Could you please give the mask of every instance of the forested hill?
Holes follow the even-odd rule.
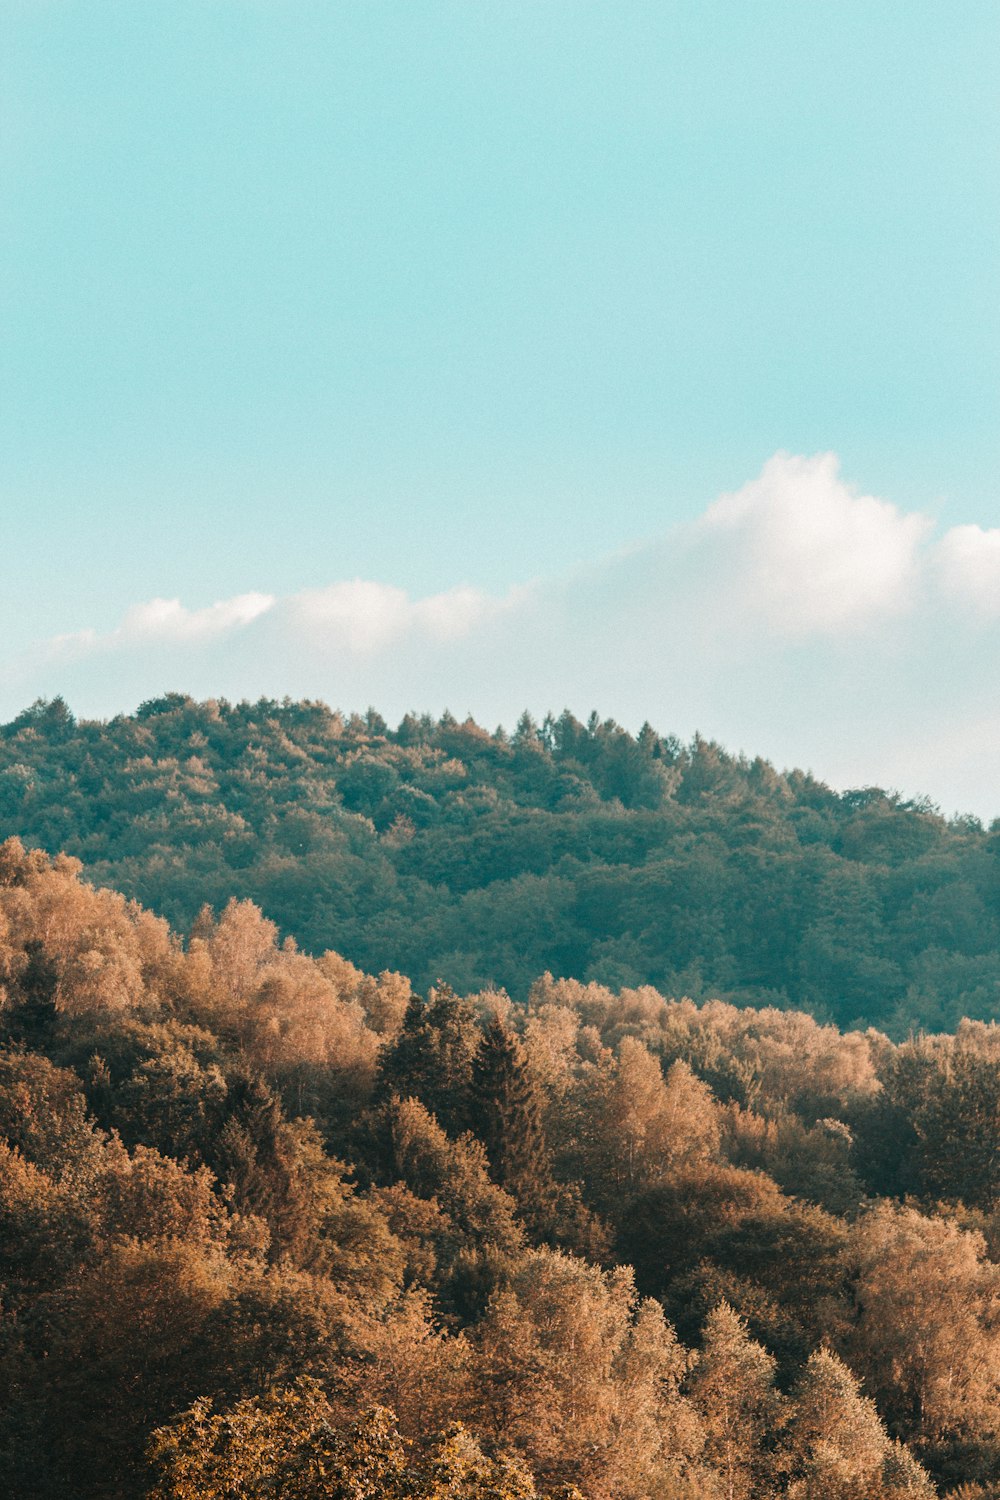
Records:
[[[635,738],[611,721],[523,720],[511,736],[454,720],[408,717],[393,730],[375,713],[347,719],[317,702],[200,703],[174,693],[106,723],[77,721],[61,700],[37,703],[0,730],[0,836],[80,857],[90,878],[136,897],[186,932],[205,903],[219,910],[230,897],[250,898],[309,952],[334,948],[368,970],[404,970],[421,989],[442,977],[464,992],[495,983],[519,998],[544,970],[617,986],[649,983],[666,993],[803,1007],[843,1025],[873,1023],[898,1035],[913,1026],[947,1030],[963,1015],[991,1019],[1000,1013],[1000,832],[873,789],[838,794],[807,774],[735,757],[701,738],[686,746],[647,727]]]
[[[252,903],[232,903],[182,943],[161,918],[80,880],[77,862],[0,842],[0,1494],[15,1500],[641,1500],[996,1500],[1000,1492],[1000,1027],[967,1021],[953,1034],[891,1042],[877,1031],[842,1033],[799,1013],[667,1000],[654,992],[540,978],[522,1006],[495,992],[462,998],[444,986],[421,999],[401,974],[366,975],[332,952],[313,959],[284,942]]]

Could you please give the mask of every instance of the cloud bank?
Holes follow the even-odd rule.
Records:
[[[356,578],[282,597],[252,592],[192,610],[174,598],[135,605],[109,633],[85,629],[44,642],[0,677],[0,702],[7,718],[35,696],[62,693],[80,714],[108,715],[172,687],[208,697],[309,696],[354,709],[374,704],[390,718],[412,708],[473,713],[482,723],[512,722],[523,708],[597,710],[635,728],[647,718],[663,731],[710,734],[730,747],[807,767],[840,786],[875,782],[934,797],[946,809],[1000,815],[1000,702],[994,665],[1000,640],[1000,531],[962,524],[937,536],[931,519],[856,490],[842,479],[834,454],[805,457],[779,453],[747,485],[714,501],[697,521],[632,551],[553,580],[530,582],[499,598],[465,586],[417,600],[390,584]]]

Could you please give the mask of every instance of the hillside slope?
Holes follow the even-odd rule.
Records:
[[[1000,1101],[1000,1028],[966,1022],[957,1034],[894,1045],[876,1032],[843,1034],[802,1014],[667,1001],[655,992],[541,979],[522,1007],[495,993],[461,998],[444,987],[421,1000],[399,974],[366,975],[335,954],[303,956],[252,905],[233,903],[182,944],[160,918],[80,879],[77,864],[0,844],[0,1492],[24,1500],[183,1500],[212,1496],[422,1500],[896,1500],[940,1494],[987,1500],[1000,1477],[1000,1170],[994,1145]]]
[[[197,702],[172,694],[110,723],[76,722],[62,701],[37,704],[0,730],[0,835],[82,858],[92,879],[133,895],[187,932],[205,902],[218,910],[232,897],[252,899],[310,952],[333,947],[367,969],[400,968],[422,989],[441,977],[462,990],[500,984],[520,1000],[544,970],[615,985],[652,983],[666,993],[801,1007],[844,1025],[873,1023],[895,1034],[1000,1013],[1000,834],[873,789],[838,794],[808,775],[734,757],[700,739],[687,746],[646,729],[637,737],[595,717],[585,726],[566,714],[539,727],[525,718],[511,737],[465,722],[409,717],[393,731],[374,713],[346,720],[321,704]]]

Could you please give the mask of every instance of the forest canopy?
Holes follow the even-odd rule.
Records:
[[[374,712],[346,717],[318,702],[201,703],[170,693],[110,722],[77,721],[61,699],[36,703],[0,730],[0,835],[82,859],[90,879],[141,901],[187,933],[204,904],[220,911],[232,897],[252,901],[310,953],[333,948],[367,971],[399,970],[423,990],[441,979],[465,992],[496,984],[521,1001],[544,971],[615,987],[653,984],[664,993],[745,1005],[801,1008],[845,1027],[874,1025],[898,1037],[915,1027],[952,1030],[963,1016],[990,1021],[1000,1015],[1000,832],[873,787],[838,794],[808,774],[733,755],[699,737],[687,745],[646,727],[636,736],[594,714],[585,725],[566,713],[538,724],[525,714],[511,735],[452,718],[409,715],[393,730]]]
[[[308,1500],[778,1500],[995,1499],[1000,1457],[1000,1027],[981,1022],[895,1045],[878,1031],[844,1033],[803,1013],[668,1000],[650,986],[621,989],[542,975],[519,1005],[498,989],[462,997],[443,983],[421,997],[401,974],[368,975],[331,950],[309,958],[248,900],[201,914],[183,941],[145,907],[83,881],[78,860],[0,843],[0,1490],[22,1500],[283,1496]]]
[[[201,912],[185,938],[137,903],[83,881],[78,860],[0,844],[0,1492],[26,1500],[165,1500],[282,1495],[297,1500],[810,1500],[995,1499],[1000,1492],[1000,1027],[982,1022],[896,1044],[876,1030],[843,1032],[802,1012],[667,999],[654,989],[539,977],[521,1005],[496,988],[463,996],[443,983],[420,995],[400,973],[367,974],[334,951],[308,957],[249,901]]]

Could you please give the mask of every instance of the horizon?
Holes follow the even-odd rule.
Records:
[[[75,727],[108,729],[120,720],[135,720],[188,705],[201,709],[212,708],[234,712],[266,706],[280,711],[306,707],[342,720],[349,731],[356,722],[362,724],[372,739],[398,737],[409,719],[441,728],[449,719],[459,728],[470,726],[492,738],[513,740],[523,719],[529,719],[546,749],[546,733],[566,714],[588,730],[592,724],[620,729],[636,742],[642,730],[650,729],[660,740],[673,741],[680,750],[690,750],[699,742],[710,745],[741,767],[760,761],[781,776],[801,776],[827,788],[840,798],[871,792],[883,796],[895,807],[929,813],[955,825],[971,818],[987,832],[1000,825],[1000,813],[991,818],[957,810],[948,812],[926,795],[909,796],[886,782],[837,787],[815,774],[809,766],[776,763],[743,747],[733,748],[696,730],[687,740],[646,720],[638,729],[622,724],[594,708],[586,715],[578,714],[568,707],[538,711],[526,706],[510,724],[498,723],[492,727],[477,720],[471,712],[461,717],[446,706],[438,715],[411,706],[395,723],[381,715],[376,704],[369,704],[363,709],[328,703],[322,699],[259,698],[231,700],[220,694],[200,699],[178,690],[167,690],[127,710],[108,716],[77,715],[62,696],[36,699],[0,726],[0,734],[19,724],[21,729],[31,728],[36,715],[51,709],[65,710]],[[372,716],[381,722],[382,728],[371,728],[364,722]]]
[[[305,0],[125,8],[108,0],[8,6],[0,52],[0,317],[0,543],[2,550],[0,716],[58,692],[92,716],[124,711],[172,681],[197,696],[306,696],[404,709],[460,702],[485,723],[512,719],[524,703],[595,703],[631,729],[654,718],[845,785],[886,783],[955,811],[997,812],[1000,733],[1000,434],[999,97],[992,68],[1000,26],[994,5],[892,4],[848,0],[833,14],[778,0],[754,8],[718,3],[465,6],[446,0],[343,9]]]

